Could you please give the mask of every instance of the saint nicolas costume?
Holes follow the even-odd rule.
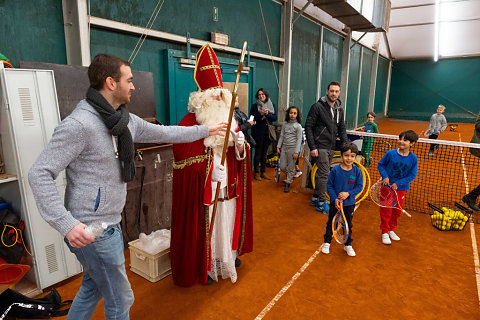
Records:
[[[174,144],[173,149],[175,161],[173,167],[173,192],[171,230],[171,262],[173,278],[176,285],[187,287],[197,283],[206,284],[209,275],[217,281],[217,274],[225,278],[231,278],[232,282],[236,282],[235,260],[236,256],[253,251],[252,197],[251,184],[251,168],[249,146],[246,142],[243,157],[239,157],[234,144],[228,148],[225,165],[227,172],[227,177],[221,188],[211,243],[209,232],[211,215],[217,183],[212,181],[212,173],[221,156],[215,155],[211,147],[207,147],[203,138],[192,143]],[[224,91],[219,63],[214,51],[207,43],[197,53],[194,77],[199,90],[190,96],[189,109],[192,102],[192,95],[214,92],[219,89]],[[180,121],[179,126],[190,126],[198,124],[196,113],[191,111]],[[231,127],[240,130],[234,121]],[[229,108],[230,100],[225,107]]]

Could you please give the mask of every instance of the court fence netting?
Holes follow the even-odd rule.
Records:
[[[410,185],[410,189],[407,193],[404,208],[408,211],[414,211],[423,213],[432,214],[432,209],[428,206],[428,202],[433,203],[438,206],[454,209],[456,202],[466,207],[466,205],[462,200],[463,196],[480,185],[480,157],[473,154],[480,155],[480,144],[420,138],[411,150],[418,158],[417,170],[417,176]],[[365,144],[371,145],[370,155],[370,162],[368,168],[372,185],[381,178],[377,168],[377,164],[388,150],[397,148],[398,135],[376,134],[347,130],[348,137],[360,148],[363,144],[362,155],[365,155]],[[473,212],[472,218],[474,222],[480,223],[480,212]],[[364,164],[367,159],[361,159]]]

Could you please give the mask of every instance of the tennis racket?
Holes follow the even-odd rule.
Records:
[[[340,208],[334,217],[332,221],[332,232],[335,239],[339,244],[344,244],[348,239],[350,233],[349,230],[348,223],[345,216],[343,209],[343,205],[341,203]]]
[[[280,158],[278,158],[277,163],[275,169],[275,182],[278,182],[280,177],[281,170],[280,169]]]
[[[426,130],[423,135],[426,137],[428,137],[435,131],[431,128],[430,128]]]
[[[399,205],[397,192],[389,186],[383,186],[381,178],[371,187],[370,192],[370,197],[374,203],[381,207],[388,208],[396,208],[400,210],[407,216],[411,218],[411,215],[406,211]]]

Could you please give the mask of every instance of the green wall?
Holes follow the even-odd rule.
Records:
[[[389,68],[389,60],[379,55],[376,83],[374,105],[374,111],[378,117],[382,118],[385,114],[384,115],[385,107],[385,102],[387,91],[388,78]]]
[[[371,79],[373,59],[373,51],[362,47],[362,65],[361,84],[359,102],[357,117],[357,126],[361,126],[365,122],[367,113],[369,108],[369,99],[370,95]]]
[[[320,56],[319,52],[321,35],[322,30],[321,26],[305,18],[301,17],[296,22],[293,29],[292,42],[291,68],[290,99],[290,105],[296,105],[301,111],[303,125],[310,109],[311,105],[315,103],[317,99],[317,87]]]
[[[180,35],[190,32],[192,38],[204,40],[210,40],[210,32],[214,31],[229,34],[229,46],[242,48],[244,40],[248,42],[249,49],[258,52],[269,54],[269,50],[263,24],[258,0],[185,0],[181,1],[165,1],[153,25],[152,29]],[[91,15],[143,27],[147,24],[158,1],[136,0],[91,0]],[[261,3],[266,24],[273,55],[278,56],[280,51],[281,5],[270,0],[262,0]],[[213,7],[218,8],[218,21],[213,21]]]
[[[445,114],[447,121],[462,122],[473,122],[475,117],[480,111],[480,57],[452,59],[440,60],[436,63],[430,60],[394,61],[392,71],[392,76],[388,112],[389,117],[403,119],[428,120],[435,111],[438,105],[442,104],[446,106]]]
[[[230,46],[240,48],[246,40],[249,50],[269,55],[270,51],[263,24],[258,0],[187,0],[183,1],[165,1],[152,28],[178,35],[185,35],[188,31],[193,39],[210,40],[210,31],[217,31],[228,34],[230,38]],[[62,64],[66,64],[66,53],[62,6],[62,2],[58,0],[36,0],[34,8],[31,1],[14,1],[0,0],[0,25],[2,32],[0,39],[0,52],[7,56],[17,68],[20,60],[47,62]],[[320,95],[324,95],[329,81],[341,81],[343,41],[343,37],[306,18],[302,17],[296,21],[293,31],[293,36],[290,103],[299,106],[305,119],[310,107],[317,98],[318,79],[317,70],[321,70]],[[168,98],[168,77],[166,49],[186,50],[186,45],[151,39],[146,39],[132,66],[133,69],[152,72],[154,79],[157,118],[165,124],[169,124]],[[142,0],[91,0],[91,15],[98,17],[140,26],[146,25],[157,2]],[[138,40],[139,36],[92,27],[90,36],[91,44],[91,56],[104,52],[128,59]],[[269,92],[273,102],[278,105],[279,89],[273,65],[280,81],[280,64],[272,61],[250,57],[250,61],[256,64],[254,83],[256,89],[263,87]],[[282,7],[279,3],[269,0],[261,0],[273,56],[280,56],[281,19]],[[350,117],[355,117],[355,110],[350,105],[356,105],[357,93],[356,89],[349,85],[347,104],[347,123],[352,122]],[[358,89],[358,68],[355,76],[355,62],[352,62],[349,77],[351,83],[356,81]],[[218,56],[222,58],[238,59],[238,55],[217,51]],[[218,21],[213,21],[213,7],[218,8]],[[321,32],[323,32],[323,51],[319,52]],[[198,47],[191,47],[192,53],[196,53]],[[322,65],[319,69],[320,54],[322,54]],[[385,87],[388,74],[383,77]],[[447,113],[450,109],[448,103],[444,102],[447,106]],[[377,81],[377,87],[383,85]],[[390,110],[395,113],[394,107]]]
[[[184,36],[189,31],[191,38],[210,41],[210,31],[218,31],[229,35],[229,46],[241,48],[246,40],[248,44],[248,50],[269,55],[270,51],[264,29],[258,1],[254,0],[237,1],[233,0],[187,0],[183,1],[165,1],[151,29]],[[186,44],[178,44],[157,40],[150,39],[145,41],[132,66],[136,70],[153,72],[156,91],[157,117],[162,123],[169,124],[168,97],[168,74],[164,49],[186,50]],[[139,26],[146,26],[157,2],[132,0],[111,0],[107,1],[93,0],[91,4],[91,15]],[[91,50],[92,58],[96,53],[104,52],[120,56],[128,59],[139,37],[96,29],[92,29],[91,42]],[[273,56],[280,56],[281,16],[282,9],[281,5],[270,0],[261,0],[261,2]],[[272,62],[267,60],[250,58],[250,62],[255,62],[257,68],[255,82],[257,88],[263,87],[269,92],[272,102],[278,105],[278,86]],[[239,56],[216,51],[219,57],[238,59]],[[218,21],[213,21],[213,7],[218,8]],[[279,78],[279,64],[275,63],[276,73]],[[196,53],[199,48],[191,46],[192,53]],[[242,20],[241,24],[235,23]]]
[[[64,30],[62,6],[62,1],[45,0],[27,1],[0,0],[0,52],[9,58],[14,67],[18,67],[19,61],[36,61],[62,64],[66,64],[66,52]]]
[[[322,96],[324,95],[330,82],[334,81],[341,82],[342,60],[343,46],[344,38],[337,34],[325,28],[324,29],[323,37],[322,68],[321,87],[320,92]]]
[[[347,96],[346,107],[346,117],[345,122],[347,129],[354,129],[357,109],[358,96],[359,76],[360,69],[361,51],[361,46],[357,45],[350,49],[350,58],[348,80]]]

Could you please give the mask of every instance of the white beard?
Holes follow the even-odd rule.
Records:
[[[230,110],[230,105],[232,97],[231,93],[226,89],[212,89],[201,92],[192,92],[189,99],[188,110],[191,112],[195,113],[197,122],[201,125],[209,126],[223,122],[228,122],[228,118]],[[204,145],[207,147],[211,147],[215,155],[221,157],[224,143],[224,137],[217,135],[211,136],[204,139]],[[214,97],[219,95],[222,90],[224,97],[222,100],[216,100]],[[236,122],[232,117],[232,131],[238,126]],[[229,135],[229,145],[234,143],[231,135]]]

